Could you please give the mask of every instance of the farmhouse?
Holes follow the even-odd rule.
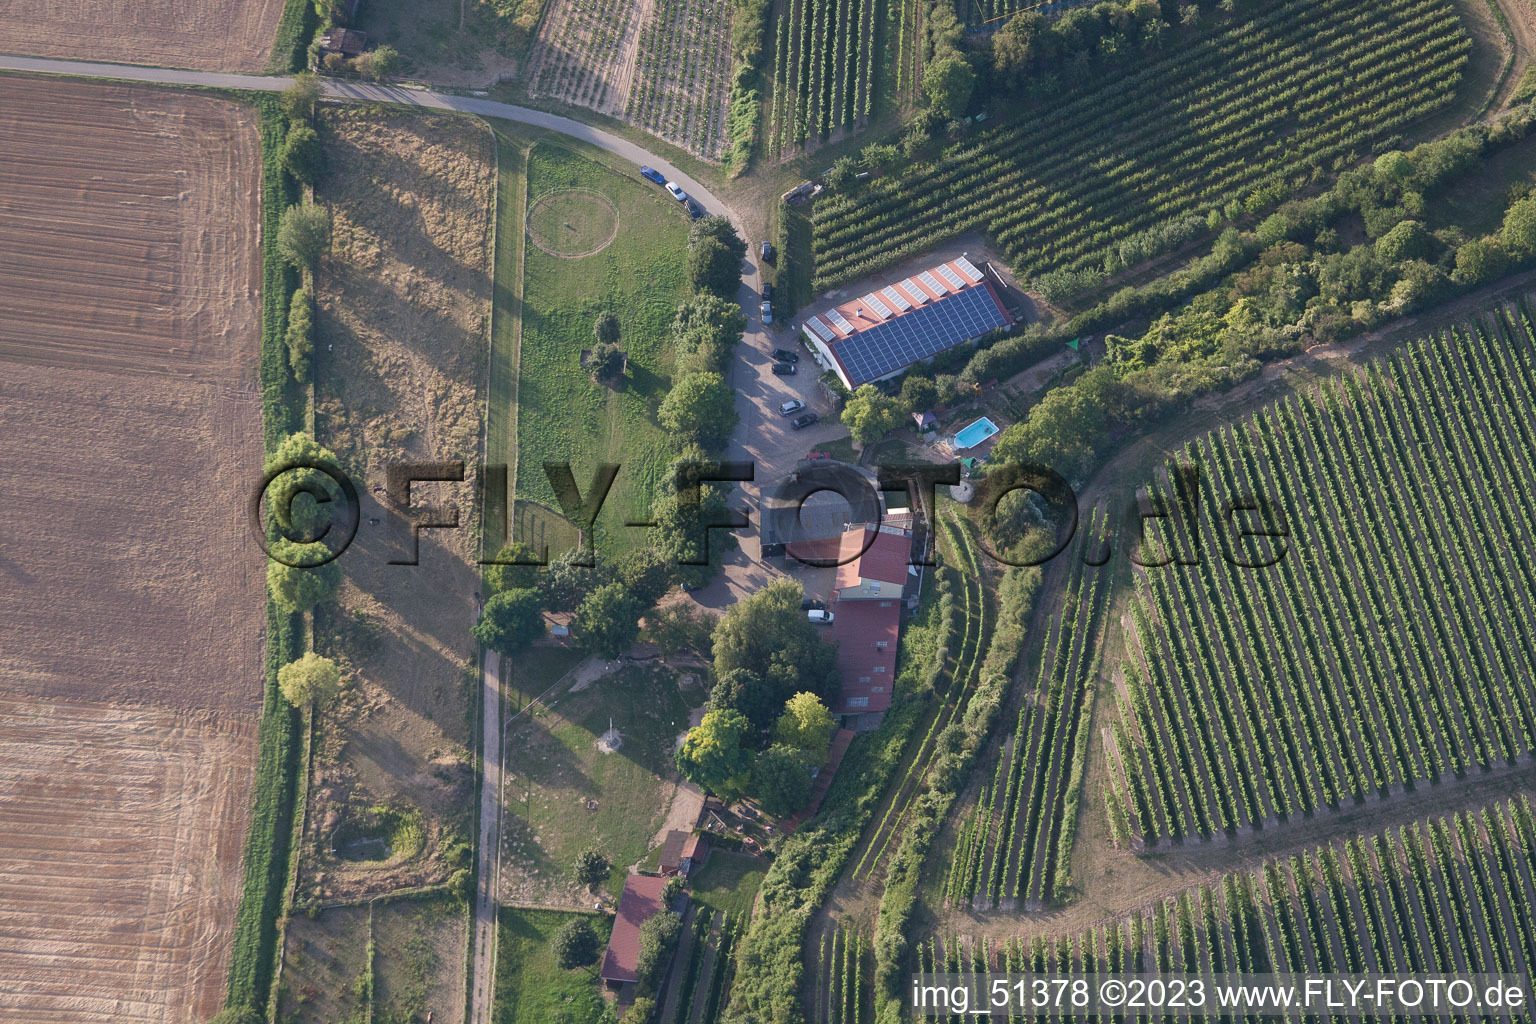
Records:
[[[640,946],[640,931],[645,922],[663,909],[663,891],[667,881],[666,877],[634,874],[629,874],[625,883],[600,975],[604,983],[615,988],[638,981],[638,966]]]
[[[350,58],[355,58],[365,50],[367,34],[354,29],[344,28],[332,28],[319,37],[319,51],[322,55],[334,53]]]
[[[847,529],[841,537],[831,638],[838,642],[838,661],[842,682],[835,715],[879,715],[891,706],[897,645],[904,592],[916,579],[911,562],[912,531],[898,527],[861,525]]]
[[[805,318],[801,326],[802,335],[823,368],[832,369],[848,389],[897,376],[914,365],[1014,322],[991,284],[970,260],[963,256]]]

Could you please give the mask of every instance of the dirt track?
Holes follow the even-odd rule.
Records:
[[[259,332],[256,275],[259,153],[252,112],[234,103],[152,90],[9,78],[0,119],[0,219],[0,432],[10,439],[0,469],[0,722],[0,1020],[22,1024],[202,1020],[222,1003],[249,806],[263,670],[264,560],[242,521],[246,493],[263,459],[255,366]]]
[[[40,0],[0,0],[0,19],[6,52],[48,57],[94,59],[114,62],[216,70],[262,71],[271,50],[283,9],[283,0],[228,0],[222,3],[167,0],[89,0],[83,3],[61,4]]]

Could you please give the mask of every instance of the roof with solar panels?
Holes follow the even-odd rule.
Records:
[[[806,318],[800,329],[815,350],[831,358],[832,367],[849,389],[894,376],[912,365],[1010,324],[1012,320],[992,285],[967,257],[961,256]]]

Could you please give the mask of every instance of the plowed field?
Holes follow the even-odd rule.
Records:
[[[61,4],[40,0],[0,0],[0,46],[5,52],[35,56],[225,71],[262,71],[273,44],[283,9],[283,0],[195,0],[88,0],[82,3]]]
[[[263,459],[255,365],[259,334],[257,260],[259,150],[252,112],[238,104],[159,91],[7,78],[0,147],[0,434],[11,440],[0,455],[0,544],[0,1020],[23,1024],[201,1020],[220,1006],[239,879],[262,687],[263,559],[243,523],[244,502]]]

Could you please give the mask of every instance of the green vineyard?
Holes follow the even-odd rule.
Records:
[[[822,936],[819,944],[812,991],[816,994],[809,1019],[819,1024],[872,1024],[874,1015],[870,988],[873,974],[872,952],[869,938],[856,930],[839,928]]]
[[[1024,698],[1013,733],[999,750],[993,777],[962,819],[945,886],[946,902],[981,907],[1040,907],[1054,898],[1070,857],[1072,833],[1085,758],[1097,660],[1092,640],[1108,589],[1108,575],[1077,558],[1061,608],[1051,617],[1034,687]],[[1103,517],[1095,516],[1088,523],[1083,535],[1102,537]]]
[[[1536,335],[1524,304],[1499,310],[1476,326],[1423,339],[1305,398],[1286,401],[1188,446],[1181,461],[1202,468],[1201,531],[1218,538],[1220,507],[1229,497],[1255,494],[1279,508],[1289,527],[1288,553],[1270,568],[1242,569],[1208,552],[1198,565],[1147,570],[1139,577],[1114,746],[1129,828],[1147,841],[1214,834],[1298,817],[1328,806],[1514,762],[1536,746],[1536,587],[1521,545],[1536,527]]]
[[[1365,839],[1353,838],[1178,893],[1130,916],[1079,934],[1028,940],[933,939],[919,947],[918,971],[1072,972],[1091,981],[1096,974],[1155,971],[1194,974],[1447,973],[1524,974],[1536,955],[1536,841],[1530,804],[1522,798],[1505,805],[1413,825]]]
[[[1048,111],[984,131],[902,176],[878,179],[859,191],[823,197],[814,208],[816,288],[828,288],[896,262],[964,231],[979,229],[991,236],[1021,279],[1055,270],[1099,270],[1111,249],[1139,234],[1239,199],[1263,206],[1289,194],[1294,185],[1363,155],[1454,98],[1472,45],[1452,0],[1281,0],[1127,73],[1072,90]],[[801,116],[785,135],[790,142],[804,137],[808,116]]]
[[[777,20],[774,38],[775,69],[765,148],[769,155],[776,156],[842,129],[850,129],[870,116],[874,100],[878,19],[884,17],[884,5],[877,0],[788,0]]]

